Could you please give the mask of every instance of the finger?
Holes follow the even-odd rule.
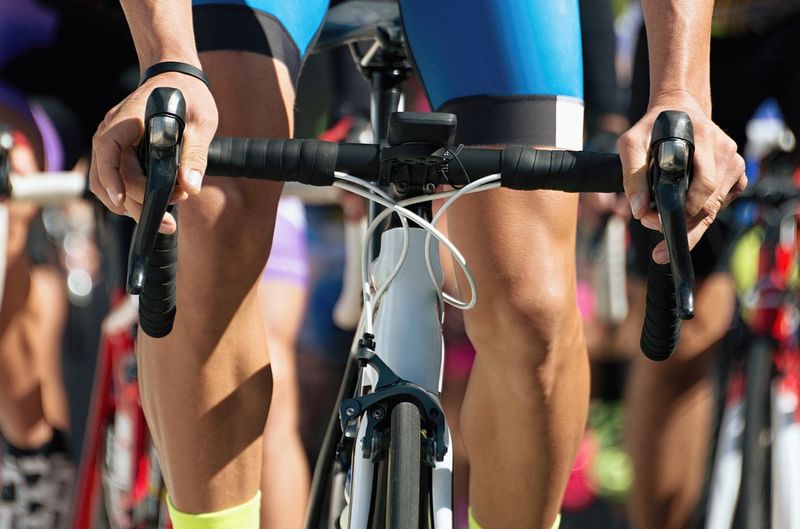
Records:
[[[637,141],[639,134],[635,129],[631,129],[628,133],[620,138],[618,146],[623,168],[623,181],[626,195],[634,218],[641,219],[650,212],[650,196],[646,170],[647,156],[646,150],[643,149],[641,141]]]
[[[652,255],[652,259],[658,264],[668,264],[670,261],[667,247],[666,242],[662,240],[653,248]]]
[[[133,119],[127,119],[107,127],[101,126],[94,138],[93,145],[93,155],[99,187],[104,190],[114,206],[113,211],[121,213],[121,208],[125,198],[125,190],[120,170],[123,146],[129,147],[137,143],[141,134],[141,122]]]
[[[137,153],[133,148],[122,150],[120,173],[124,183],[126,198],[130,198],[141,205],[144,201],[146,185],[146,178],[141,167]],[[185,200],[189,196],[186,192],[176,187],[173,191],[170,200],[170,204]]]
[[[654,231],[663,232],[660,218],[656,212],[651,212],[641,218],[641,224],[647,228]]]
[[[174,216],[170,212],[166,212],[159,226],[159,232],[168,235],[175,233],[177,226]],[[142,205],[128,197],[125,201],[124,205],[125,209],[125,214],[138,222],[142,211]]]
[[[746,186],[745,163],[742,157],[735,153],[728,157],[717,160],[716,167],[721,177],[721,181],[719,186],[704,205],[696,216],[690,218],[688,225],[690,230],[702,222],[709,226],[715,220],[721,210],[725,208],[737,195],[742,185]]]
[[[215,132],[213,125],[201,122],[195,125],[188,124],[184,133],[180,167],[178,176],[181,189],[190,195],[194,195],[200,192],[207,163],[208,148]]]
[[[133,146],[122,149],[120,156],[120,164],[119,171],[125,190],[125,204],[129,203],[129,198],[140,204],[142,204],[146,185],[146,179],[136,151]]]

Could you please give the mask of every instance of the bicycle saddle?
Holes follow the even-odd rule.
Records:
[[[395,42],[402,36],[399,6],[396,2],[391,2],[375,0],[350,0],[331,8],[327,15],[318,39],[315,45],[315,52],[357,41],[377,39],[383,43]]]

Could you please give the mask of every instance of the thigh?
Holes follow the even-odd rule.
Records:
[[[510,143],[576,148],[582,145],[583,81],[578,0],[474,0],[467,9],[460,0],[400,0],[403,22],[411,50],[433,108],[458,115],[458,141],[469,144]]]
[[[302,64],[323,22],[328,6],[328,0],[192,0],[198,51],[225,50],[245,51],[274,58],[286,66],[294,83],[296,84]]]

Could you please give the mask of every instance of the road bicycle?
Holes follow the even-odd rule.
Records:
[[[798,303],[798,222],[800,218],[800,189],[791,174],[797,165],[796,157],[784,156],[784,161],[772,160],[771,167],[751,189],[744,192],[740,200],[752,200],[759,208],[755,225],[746,229],[737,238],[731,258],[732,266],[739,267],[750,261],[755,278],[744,292],[740,292],[734,326],[721,352],[717,369],[717,402],[714,451],[706,495],[705,518],[701,525],[707,529],[756,528],[800,529],[800,349],[798,345],[798,325],[800,318]]]
[[[442,360],[442,312],[445,302],[466,310],[477,304],[476,283],[460,251],[434,226],[451,204],[466,194],[502,187],[521,190],[546,189],[573,192],[622,192],[622,180],[619,156],[584,152],[542,151],[517,145],[494,150],[454,146],[456,119],[453,114],[396,112],[402,83],[409,72],[401,32],[385,11],[369,11],[372,2],[352,2],[353,14],[369,12],[369,23],[358,17],[345,23],[335,42],[372,37],[377,43],[363,56],[352,48],[361,68],[368,73],[373,85],[373,128],[382,145],[344,144],[298,139],[216,138],[210,146],[206,175],[250,178],[336,187],[364,196],[384,209],[372,208],[362,263],[363,312],[336,406],[315,471],[306,528],[452,529],[452,454],[447,424],[439,402]],[[178,166],[185,104],[179,90],[161,87],[153,91],[146,106],[143,165],[147,179],[143,213],[135,233],[129,260],[128,291],[139,295],[140,329],[155,338],[168,335],[177,309],[175,302],[177,236],[158,234],[159,221],[168,209],[177,215],[177,207],[169,206]],[[659,116],[653,131],[650,179],[672,259],[670,266],[651,265],[647,316],[642,337],[643,351],[653,359],[664,359],[673,352],[682,320],[693,315],[693,277],[686,238],[685,199],[693,151],[691,124],[684,113],[667,112]],[[437,241],[443,245],[466,276],[470,297],[462,301],[442,292]],[[433,216],[430,200],[446,199],[441,209]],[[384,10],[387,4],[374,3],[377,9]],[[454,189],[436,192],[446,184]]]

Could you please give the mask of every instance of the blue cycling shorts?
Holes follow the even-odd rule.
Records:
[[[583,114],[583,77],[578,0],[399,0],[408,44],[432,107],[458,116],[458,141],[467,144],[523,144],[578,149],[582,146]],[[313,48],[313,42],[323,22],[329,0],[194,0],[196,40],[200,51],[231,49],[262,53],[283,62],[296,80],[305,57]]]

